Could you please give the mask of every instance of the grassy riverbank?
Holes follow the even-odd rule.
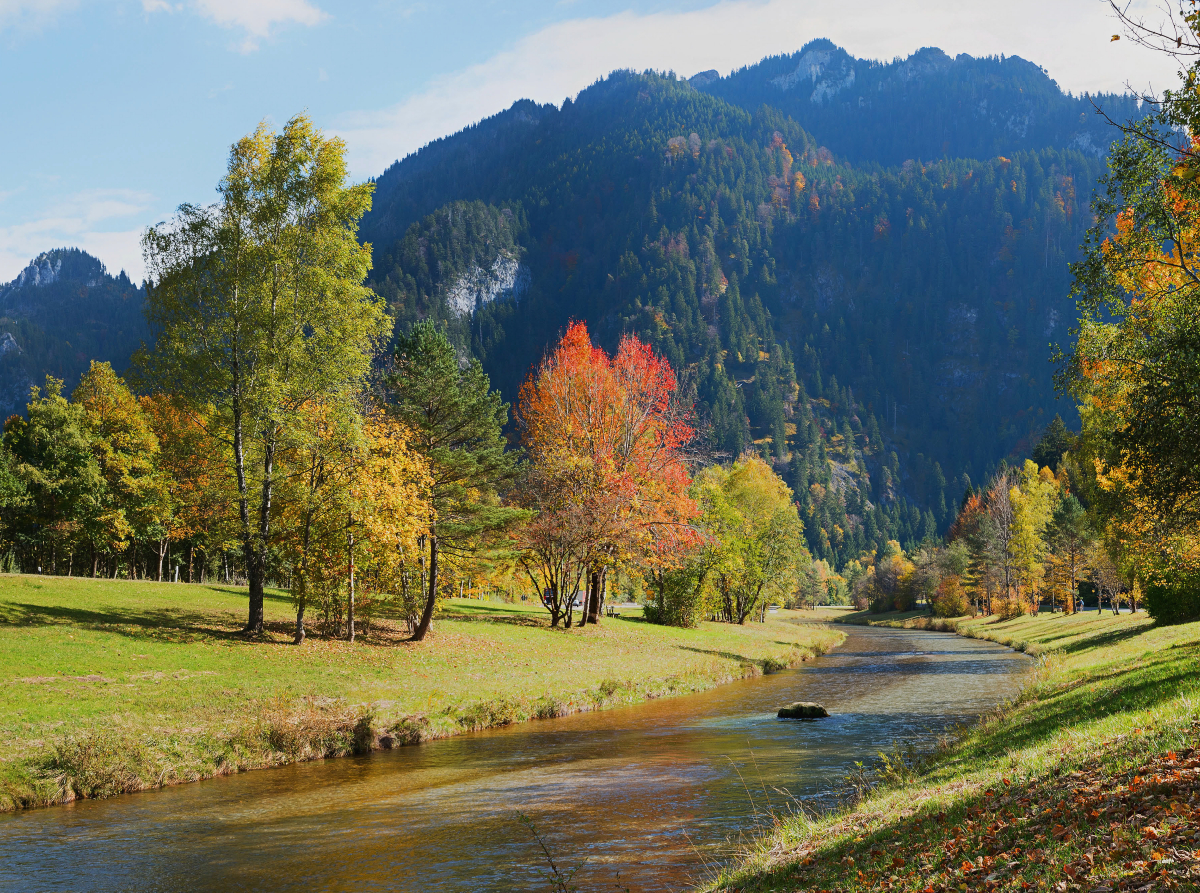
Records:
[[[1200,623],[1156,629],[1145,615],[1043,615],[1004,622],[967,618],[954,622],[961,634],[1013,645],[1039,658],[1035,677],[1016,702],[1001,709],[939,753],[917,766],[898,761],[856,805],[826,817],[788,816],[716,885],[717,889],[747,891],[835,890],[839,891],[1066,890],[1200,890]],[[882,619],[894,625],[929,626],[914,616]]]
[[[796,664],[838,644],[841,633],[809,622],[812,613],[785,612],[764,624],[704,624],[696,631],[657,627],[628,617],[583,630],[549,630],[544,612],[531,607],[467,601],[447,601],[429,640],[407,644],[397,626],[382,619],[354,644],[311,638],[301,647],[291,646],[292,604],[285,593],[267,594],[267,636],[250,643],[237,634],[246,612],[246,591],[228,587],[0,575],[0,809],[51,804],[82,797],[100,797],[239,771],[416,742],[513,722],[704,690],[720,683]]]

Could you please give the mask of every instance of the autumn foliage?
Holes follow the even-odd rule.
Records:
[[[605,573],[618,562],[645,567],[672,563],[699,540],[690,523],[699,510],[688,492],[687,450],[695,437],[690,403],[680,397],[678,381],[669,363],[633,335],[623,337],[613,357],[592,343],[585,324],[575,322],[527,380],[520,391],[519,419],[530,466],[519,500],[539,513],[535,521],[521,530],[516,539],[527,555],[524,565],[532,580],[554,604],[551,617],[557,621],[563,596],[578,591],[580,578],[587,582],[589,619],[598,619]]]

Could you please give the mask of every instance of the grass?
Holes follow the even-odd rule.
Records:
[[[694,631],[659,627],[626,616],[581,630],[550,630],[544,612],[529,606],[457,600],[446,602],[427,641],[406,643],[398,626],[380,619],[355,644],[311,637],[301,648],[290,645],[293,616],[287,593],[267,593],[267,634],[257,642],[239,636],[248,603],[245,590],[229,587],[0,575],[0,810],[43,805],[138,790],[250,769],[407,744],[533,718],[543,718],[707,689],[723,682],[796,664],[838,644],[840,633],[810,622],[814,612],[782,612],[764,624],[737,626],[706,623]]]
[[[859,801],[826,816],[787,815],[714,885],[716,889],[748,891],[838,890],[954,891],[959,890],[1143,891],[1200,889],[1200,678],[1200,623],[1156,629],[1145,615],[1046,614],[1001,622],[989,618],[952,621],[961,634],[1010,644],[1039,657],[1035,677],[1018,698],[927,759],[889,759]],[[916,616],[882,618],[885,623],[919,626]]]

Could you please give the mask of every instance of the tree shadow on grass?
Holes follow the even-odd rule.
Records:
[[[761,660],[732,652],[719,650],[698,648],[697,647],[680,645],[678,648],[685,651],[713,656],[743,664],[761,664]]]
[[[548,614],[520,611],[516,611],[509,607],[486,605],[472,606],[453,605],[443,607],[441,616],[445,619],[470,622],[501,623],[518,626],[548,628]]]
[[[972,749],[976,754],[993,755],[1039,744],[1060,731],[1082,721],[1102,719],[1113,714],[1145,710],[1175,698],[1189,690],[1195,691],[1198,686],[1194,667],[1200,643],[1190,643],[1154,653],[1104,670],[1095,670],[1049,692],[1035,701],[1017,708],[1017,722],[1009,720],[994,728],[984,728]]]
[[[1070,654],[1097,647],[1111,646],[1146,633],[1146,627],[1138,625],[1125,627],[1105,632],[1084,636],[1073,642],[1059,646],[1053,649],[1060,653]]]
[[[72,625],[84,629],[113,633],[131,638],[138,638],[182,644],[203,639],[246,640],[237,627],[221,626],[213,615],[181,609],[127,610],[93,610],[12,602],[2,602],[0,606],[0,622],[20,626]],[[270,624],[275,628],[281,624]]]
[[[195,587],[200,587],[208,591],[222,595],[235,597],[247,602],[249,598],[248,588],[242,586],[215,584],[186,584]],[[264,590],[264,601],[278,603],[293,604],[293,598],[290,591],[269,588]]]

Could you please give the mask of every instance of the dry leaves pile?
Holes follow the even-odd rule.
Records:
[[[1200,890],[1200,749],[1160,753],[1132,771],[1112,775],[1098,765],[1046,778],[1022,780],[1007,778],[962,810],[912,816],[902,831],[861,837],[832,851],[814,848],[789,870],[786,888],[805,891],[898,890],[938,893],[945,891],[1083,891],[1088,892]],[[1192,726],[1193,737],[1200,735],[1199,724]]]

